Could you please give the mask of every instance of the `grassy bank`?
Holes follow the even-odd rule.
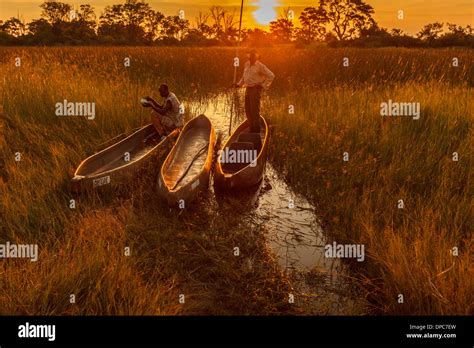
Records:
[[[333,90],[301,91],[278,104],[268,105],[267,109],[275,128],[272,160],[277,167],[284,171],[288,182],[314,201],[333,241],[351,243],[364,243],[368,257],[363,265],[353,265],[355,272],[363,270],[360,276],[368,299],[377,313],[408,314],[472,314],[474,310],[474,281],[472,277],[473,238],[472,234],[473,160],[472,115],[473,105],[472,92],[463,86],[451,87],[435,82],[422,84],[398,85],[390,89],[373,85],[357,88],[337,88]],[[390,99],[400,101],[419,101],[422,106],[420,120],[407,117],[380,117],[380,103]],[[281,111],[292,102],[295,106],[295,114],[291,115]],[[453,256],[450,251],[456,246],[460,256]],[[459,153],[459,161],[453,161],[453,152]],[[399,210],[399,200],[403,200],[404,208]],[[403,303],[399,303],[398,293],[403,295]],[[342,160],[346,151],[349,161]]]

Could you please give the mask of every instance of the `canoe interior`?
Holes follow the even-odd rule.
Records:
[[[94,176],[132,163],[140,159],[156,146],[159,136],[153,125],[148,125],[139,130],[127,138],[92,156],[82,164],[76,173],[76,175],[85,176]],[[125,162],[125,153],[130,153],[130,160]],[[149,137],[146,143],[142,141]]]
[[[224,151],[228,148],[237,151],[241,150],[250,151],[256,150],[257,156],[261,154],[262,149],[262,145],[264,144],[267,129],[265,124],[263,120],[261,120],[260,127],[260,134],[250,133],[250,127],[248,121],[246,121],[237,128],[231,136],[231,137],[223,149]],[[233,174],[241,170],[249,165],[250,163],[241,163],[221,163],[222,172],[225,174]]]
[[[202,171],[207,158],[211,131],[211,125],[207,118],[200,118],[192,121],[193,123],[184,129],[178,141],[175,145],[174,152],[170,161],[164,164],[167,166],[163,168],[163,181],[170,190],[177,190],[189,183]]]

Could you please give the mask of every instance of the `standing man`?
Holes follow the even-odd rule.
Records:
[[[240,81],[234,87],[246,87],[245,96],[245,110],[246,116],[250,124],[250,131],[256,133],[260,133],[260,101],[262,89],[268,89],[272,82],[275,76],[265,65],[258,60],[258,56],[255,50],[252,50],[247,53],[248,60],[245,65],[243,75]]]
[[[164,98],[162,106],[156,102],[156,101],[149,97],[144,98],[151,104],[153,109],[151,113],[153,123],[158,133],[162,136],[168,134],[175,129],[183,126],[183,115],[180,111],[180,103],[175,94],[171,92],[166,84],[161,84],[159,88],[160,96]]]

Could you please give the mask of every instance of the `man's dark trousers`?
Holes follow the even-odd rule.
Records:
[[[254,87],[247,87],[245,94],[245,108],[246,116],[249,121],[250,125],[250,131],[256,133],[260,133],[260,102],[262,86],[256,86]]]

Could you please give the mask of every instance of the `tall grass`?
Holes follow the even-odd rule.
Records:
[[[364,243],[368,257],[360,276],[367,293],[367,297],[375,312],[398,314],[472,314],[474,310],[474,280],[472,276],[473,241],[472,227],[473,187],[472,178],[473,156],[472,120],[473,100],[469,90],[461,86],[449,87],[436,81],[423,84],[397,85],[391,89],[374,85],[352,91],[346,88],[315,91],[304,90],[266,107],[275,127],[272,141],[274,148],[272,159],[275,165],[285,172],[287,180],[312,199],[326,224],[326,230],[336,242]],[[380,103],[389,99],[400,101],[419,101],[422,106],[420,119],[404,118],[384,118],[380,116]],[[291,116],[284,109],[290,104],[294,104],[296,112]],[[451,250],[456,246],[459,250],[459,256],[453,256]],[[398,202],[401,198],[406,206],[399,210]],[[453,152],[459,153],[459,161],[453,161]],[[398,294],[404,295],[404,303],[399,303]],[[349,161],[342,161],[345,151],[349,156]]]
[[[141,95],[156,96],[158,84],[166,81],[185,103],[225,90],[232,80],[232,49],[162,48],[0,48],[1,103],[4,113],[0,118],[0,241],[39,243],[41,261],[5,260],[0,263],[0,313],[5,314],[259,314],[304,313],[304,308],[288,307],[287,297],[291,287],[272,259],[262,229],[229,210],[218,213],[207,199],[181,213],[171,211],[155,196],[152,173],[133,188],[116,194],[72,196],[67,183],[80,160],[96,151],[104,141],[148,122],[148,113],[137,105]],[[365,243],[369,256],[362,269],[354,267],[374,312],[418,314],[465,314],[473,312],[472,239],[472,67],[467,64],[473,53],[465,50],[349,49],[286,50],[277,48],[261,50],[262,58],[277,76],[262,109],[273,125],[271,161],[284,172],[290,184],[314,201],[332,239]],[[377,106],[387,99],[422,102],[421,120],[381,118]],[[54,115],[54,104],[63,100],[96,102],[96,119],[59,118]],[[459,257],[450,256],[449,249],[459,246]],[[404,199],[405,210],[396,209],[397,199]],[[454,150],[461,154],[458,163],[450,160]],[[451,67],[452,57],[459,57],[460,67]],[[231,253],[238,245],[243,255],[237,258]],[[77,209],[69,209],[69,200],[77,199]],[[179,293],[187,296],[185,304],[178,304]],[[341,65],[345,56],[351,60],[348,69]],[[341,160],[345,150],[351,155],[348,163]],[[287,113],[289,104],[296,106],[294,116]],[[21,67],[14,67],[14,57],[21,57]],[[404,304],[397,304],[397,294],[404,294]],[[20,162],[13,161],[15,152],[23,154]],[[76,304],[69,303],[69,294],[76,294]],[[123,256],[126,247],[131,246],[132,256]],[[131,66],[123,66],[128,56]]]

